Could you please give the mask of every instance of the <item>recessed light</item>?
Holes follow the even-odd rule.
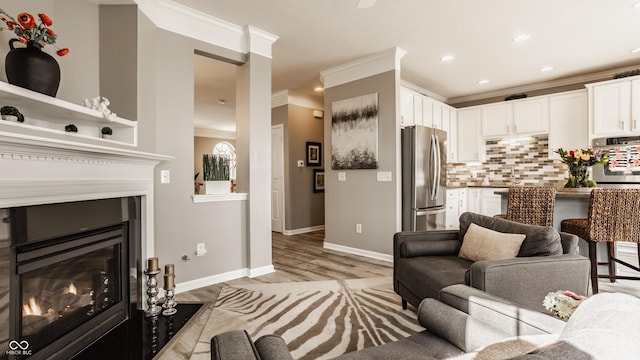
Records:
[[[366,8],[370,8],[374,6],[375,6],[377,0],[359,0],[357,4],[357,8],[361,9]]]
[[[531,38],[529,34],[521,34],[516,36],[512,39],[514,43],[515,42],[520,42],[525,41]]]
[[[320,86],[316,86],[314,89],[314,91],[318,92],[322,92],[324,89],[324,88]]]
[[[636,48],[630,51],[633,53],[640,53],[640,48]]]
[[[449,62],[455,59],[456,58],[452,55],[444,55],[446,56],[442,56],[441,59],[442,62]]]
[[[489,82],[489,80],[485,79],[478,81],[478,84],[481,85],[488,84]]]
[[[551,66],[546,66],[542,68],[541,67],[540,72],[547,72],[553,70],[553,67]]]

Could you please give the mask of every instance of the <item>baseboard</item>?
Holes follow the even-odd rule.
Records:
[[[323,248],[361,256],[387,262],[393,262],[393,256],[381,253],[355,248],[345,246],[331,243],[324,241]]]
[[[248,269],[248,275],[246,275],[250,278],[253,278],[259,276],[264,275],[275,272],[275,269],[273,265],[267,265],[269,266],[265,266],[257,268],[252,269]]]
[[[176,293],[181,293],[208,286],[220,283],[245,277],[247,277],[249,271],[245,268],[241,269],[197,279],[176,284]]]
[[[325,225],[319,225],[317,226],[303,228],[291,230],[285,230],[284,229],[283,234],[288,236],[302,234],[317,231],[323,230],[325,229]]]
[[[275,269],[273,265],[270,265],[252,269],[245,268],[224,273],[184,282],[176,284],[176,294],[189,291],[208,286],[245,277],[251,278],[275,272]]]

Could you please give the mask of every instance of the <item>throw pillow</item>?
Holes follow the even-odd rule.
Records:
[[[460,257],[473,261],[512,259],[516,257],[524,240],[527,235],[522,234],[502,233],[478,226],[478,225],[471,223],[464,236],[459,255]]]

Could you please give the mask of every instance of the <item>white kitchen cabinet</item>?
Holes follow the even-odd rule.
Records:
[[[449,128],[445,131],[447,131],[447,161],[452,163],[458,161],[458,154],[457,121],[457,111],[452,108],[449,113]]]
[[[415,125],[414,118],[414,94],[413,92],[403,88],[401,88],[400,92],[401,104],[400,109],[401,107],[401,124],[405,126]]]
[[[631,93],[631,119],[629,124],[631,131],[636,132],[640,131],[639,125],[640,119],[640,80],[633,80],[631,83],[632,88]]]
[[[589,146],[588,133],[588,95],[586,89],[552,95],[549,99],[549,129],[548,144],[549,158],[555,159],[559,159],[559,155],[554,152],[561,147],[566,150],[580,148],[585,148]]]
[[[457,109],[457,147],[458,151],[457,158],[457,162],[480,161],[484,160],[485,155],[483,138],[479,137],[481,125],[481,107],[470,107],[472,108]]]
[[[467,188],[468,196],[467,212],[468,211],[488,216],[493,216],[501,213],[501,196],[494,193],[497,191],[508,189],[506,188],[485,188],[480,187],[476,188]]]
[[[512,135],[524,135],[548,132],[549,123],[548,102],[548,96],[542,96],[529,99],[517,100],[486,105],[482,106],[482,136],[486,138],[493,138]]]
[[[513,109],[512,104],[504,102],[506,103],[500,103],[481,106],[481,113],[482,135],[484,137],[492,137],[505,136],[511,134],[511,120],[513,116]]]
[[[590,87],[591,94],[592,122],[592,133],[594,137],[604,135],[609,135],[627,131],[631,131],[631,82],[627,81],[621,81],[619,82],[607,83]]]
[[[446,202],[446,230],[452,230],[459,229],[459,216],[467,210],[467,188],[457,188],[455,189],[447,189],[446,193],[447,197]]]
[[[433,109],[435,101],[425,96],[420,95],[421,97],[421,107],[422,125],[430,127],[433,127]]]
[[[539,97],[534,97],[530,99],[514,101],[513,104],[513,124],[511,130],[513,134],[524,134],[547,133],[549,128],[549,99],[546,95]]]

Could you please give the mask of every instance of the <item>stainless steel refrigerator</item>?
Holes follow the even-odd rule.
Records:
[[[445,229],[446,203],[446,132],[438,129],[416,125],[405,127],[401,133],[402,163],[402,231],[438,230]]]

